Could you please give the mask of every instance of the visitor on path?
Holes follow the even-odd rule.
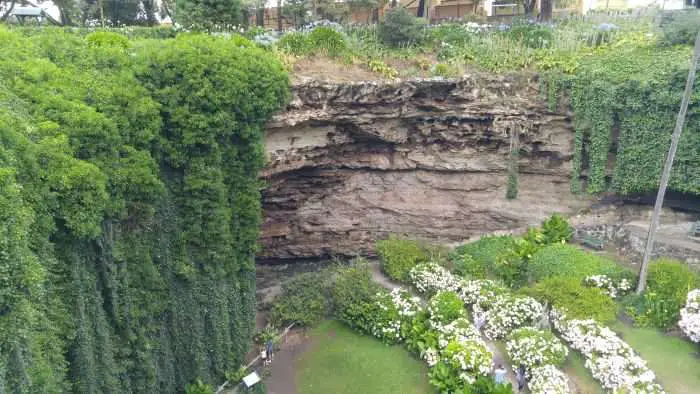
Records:
[[[266,366],[270,363],[269,362],[267,355],[267,351],[265,347],[262,347],[260,351],[260,356],[263,361],[263,365]]]
[[[522,392],[524,390],[526,382],[526,378],[525,376],[526,372],[525,367],[522,363],[520,365],[516,372],[516,379],[518,386],[518,392]]]
[[[506,378],[507,370],[502,366],[504,365],[499,364],[494,371],[494,378],[496,383],[499,384],[505,384],[506,382]]]
[[[486,313],[482,313],[482,314],[477,315],[475,322],[475,326],[476,330],[480,332],[483,327],[486,323],[487,321],[487,317]]]
[[[270,362],[274,360],[274,350],[273,343],[272,339],[269,339],[266,344],[266,349],[269,359]]]

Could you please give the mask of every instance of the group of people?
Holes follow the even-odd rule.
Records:
[[[507,371],[503,365],[499,363],[496,367],[494,371],[494,377],[497,384],[507,384]],[[521,392],[524,390],[526,383],[526,376],[525,366],[521,364],[516,371],[516,381],[518,385],[518,391]],[[489,316],[485,313],[480,313],[475,316],[474,322],[476,330],[480,332],[483,327],[487,322]]]
[[[267,366],[271,363],[274,358],[274,349],[273,342],[272,340],[268,340],[265,345],[264,347],[261,347],[260,354],[260,356],[263,361],[263,365]]]
[[[518,392],[522,392],[524,390],[526,383],[526,374],[525,367],[522,363],[516,371],[516,380],[518,387]],[[505,367],[501,364],[499,364],[494,371],[494,377],[497,384],[506,384],[508,379],[507,378],[507,371]]]

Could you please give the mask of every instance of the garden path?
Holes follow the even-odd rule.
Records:
[[[517,383],[513,367],[509,365],[503,351],[499,348],[495,342],[489,340],[484,337],[483,339],[491,352],[493,353],[493,359],[494,365],[504,365],[508,371],[508,378],[514,389],[514,393],[517,393]],[[372,279],[383,287],[389,290],[392,290],[399,287],[407,287],[395,282],[386,276],[381,270],[379,263],[374,263],[370,264],[370,270],[372,275]]]

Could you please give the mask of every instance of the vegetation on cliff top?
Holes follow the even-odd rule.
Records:
[[[0,333],[0,387],[13,393],[62,392],[106,393],[127,392],[170,393],[180,391],[198,376],[205,382],[218,383],[226,371],[236,369],[248,347],[254,312],[254,255],[260,220],[260,185],[256,175],[263,163],[262,128],[265,121],[286,99],[289,82],[279,63],[262,49],[242,48],[233,41],[197,35],[182,35],[170,40],[132,40],[114,33],[98,32],[85,36],[51,28],[26,35],[0,27],[0,175]]]

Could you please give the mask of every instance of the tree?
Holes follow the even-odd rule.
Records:
[[[307,21],[307,15],[310,10],[311,4],[306,0],[288,0],[283,7],[283,13],[287,18],[291,19],[294,26],[297,27],[303,26]]]
[[[241,0],[176,0],[177,10],[176,19],[183,25],[196,30],[200,30],[209,31],[223,29],[230,29],[242,23],[242,7]]]
[[[16,0],[11,0],[9,1],[0,1],[0,21],[5,21],[9,16],[14,8],[15,4],[16,4]]]
[[[648,234],[646,246],[642,264],[640,270],[637,293],[640,294],[644,291],[646,284],[648,267],[653,249],[656,230],[658,226],[659,218],[675,155],[685,121],[687,109],[695,80],[696,69],[698,64],[698,58],[700,55],[700,30],[696,36],[694,49],[684,93],[675,126],[670,147],[663,170],[653,212]]]
[[[539,19],[543,21],[548,21],[552,19],[553,4],[553,0],[541,0],[541,8],[540,12]]]

